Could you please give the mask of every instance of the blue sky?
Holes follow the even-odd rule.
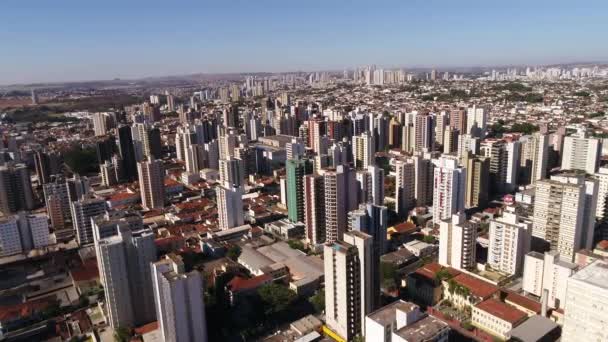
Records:
[[[101,1],[43,0],[3,0],[0,9],[0,84],[56,81],[105,79],[197,73],[339,69],[369,64],[405,67],[423,66],[427,67],[548,63],[597,60],[608,61],[608,0],[501,1],[433,0],[370,1],[312,0],[305,1],[227,0],[206,1],[108,0]]]

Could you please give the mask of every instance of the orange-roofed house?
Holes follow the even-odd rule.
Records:
[[[234,305],[237,303],[241,296],[255,292],[259,288],[264,285],[271,283],[273,279],[269,274],[263,274],[252,278],[244,278],[239,276],[235,276],[226,286],[226,288],[229,292],[231,304]]]
[[[495,299],[488,299],[474,306],[472,310],[472,319],[471,323],[478,328],[502,339],[508,339],[508,333],[509,331],[525,321],[529,317],[526,313],[500,301]]]
[[[442,283],[440,279],[441,278],[447,279],[459,275],[459,271],[449,267],[445,267],[437,263],[429,263],[419,268],[415,271],[407,275],[406,280],[406,288],[408,295],[412,298],[414,302],[422,307],[433,306],[441,300],[442,296]]]
[[[443,280],[443,292],[444,298],[449,299],[455,307],[462,309],[462,308],[474,306],[478,303],[494,296],[499,293],[499,288],[491,283],[485,281],[464,273],[462,273],[448,280]]]

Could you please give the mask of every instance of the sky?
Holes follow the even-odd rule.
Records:
[[[200,73],[262,72],[336,70],[372,64],[387,68],[513,65],[520,64],[538,65],[542,64],[608,60],[608,1],[567,0],[511,0],[507,1],[453,0],[348,1],[336,0],[217,0],[213,1],[153,0],[92,1],[74,0],[3,0],[0,9],[0,85],[40,82],[121,79]]]

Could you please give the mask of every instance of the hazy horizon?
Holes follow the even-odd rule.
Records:
[[[608,61],[608,46],[601,43],[608,33],[608,3],[597,1],[549,1],[493,3],[478,0],[455,3],[448,1],[321,2],[289,3],[282,1],[235,1],[228,3],[177,1],[173,3],[150,1],[84,3],[71,0],[61,0],[51,3],[43,2],[34,7],[17,1],[6,1],[0,14],[0,37],[6,47],[0,57],[0,85],[73,82],[172,76],[176,75],[337,70],[372,64],[389,68],[441,68],[560,64]]]

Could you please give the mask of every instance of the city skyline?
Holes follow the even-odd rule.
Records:
[[[52,4],[40,4],[34,8],[15,3],[5,4],[0,20],[8,28],[0,33],[0,37],[11,49],[0,57],[0,85],[42,82],[59,82],[140,78],[173,75],[326,70],[337,70],[371,64],[388,68],[407,67],[439,68],[506,65],[540,65],[577,62],[608,61],[608,48],[597,44],[608,31],[608,25],[602,15],[608,8],[607,4],[597,1],[586,1],[575,6],[563,1],[538,1],[532,4],[520,2],[490,6],[478,1],[455,4],[443,1],[398,3],[394,2],[371,3],[357,2],[344,6],[339,2],[328,4],[317,2],[287,5],[272,0],[258,5],[243,1],[237,4],[193,3],[166,4],[133,2],[126,4],[85,5],[72,1],[62,1]]]

